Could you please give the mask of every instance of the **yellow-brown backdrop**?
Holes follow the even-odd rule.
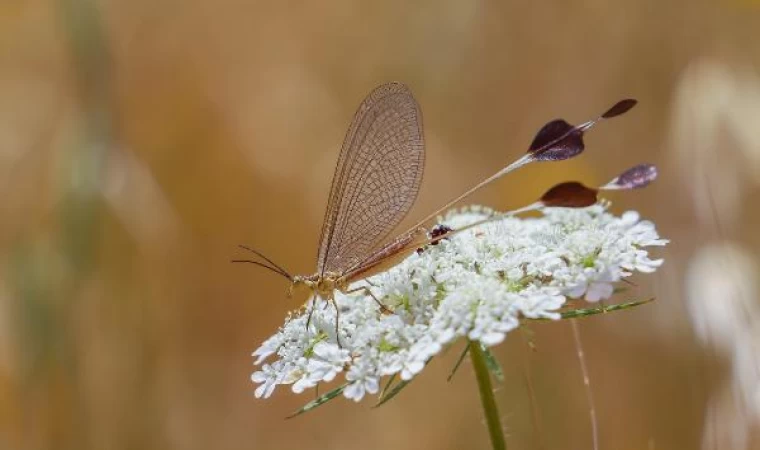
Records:
[[[639,277],[626,298],[656,296],[656,302],[629,312],[588,319],[581,323],[604,449],[760,448],[751,398],[753,372],[735,355],[750,342],[717,337],[709,319],[737,308],[752,337],[756,329],[757,183],[760,178],[760,4],[747,1],[542,2],[441,0],[435,1],[163,1],[3,0],[0,6],[0,448],[33,449],[428,449],[488,448],[471,369],[462,370],[450,384],[444,381],[457,352],[438,358],[401,396],[378,410],[340,400],[289,422],[282,418],[309,399],[282,388],[268,401],[253,398],[251,353],[298,303],[285,297],[285,282],[264,271],[228,263],[240,242],[255,246],[296,274],[314,270],[316,243],[337,152],[353,112],[365,94],[382,81],[401,80],[410,85],[423,109],[428,161],[422,191],[409,219],[421,217],[521,153],[544,122],[559,116],[575,123],[589,118],[622,97],[636,97],[641,105],[624,118],[599,127],[588,137],[586,154],[570,162],[530,166],[471,199],[502,210],[524,205],[553,183],[570,178],[598,184],[637,162],[660,165],[662,178],[645,191],[611,195],[615,212],[634,208],[657,223],[660,233],[674,242],[662,252],[667,264],[654,276]],[[511,449],[591,448],[589,414],[568,323],[534,326],[536,351],[531,353],[518,333],[496,350],[507,375],[497,394]],[[532,406],[526,386],[526,370],[537,395]]]

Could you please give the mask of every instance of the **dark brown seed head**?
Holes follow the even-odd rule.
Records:
[[[637,104],[637,100],[633,99],[625,99],[620,101],[613,106],[604,113],[601,117],[607,119],[615,117],[623,114],[627,112],[631,109]]]
[[[657,178],[658,172],[656,166],[649,164],[641,164],[627,170],[610,182],[607,186],[608,188],[617,189],[636,189],[645,187]]]
[[[597,202],[597,190],[585,186],[579,182],[565,182],[556,185],[548,190],[541,198],[540,201],[545,207],[559,207],[578,208],[592,205]]]
[[[528,151],[536,161],[555,161],[569,159],[581,153],[585,147],[583,140],[583,133],[594,126],[597,121],[590,121],[575,127],[563,119],[555,119],[545,125],[539,130],[531,144]],[[625,99],[618,102],[601,115],[599,119],[609,119],[624,114],[636,105],[637,101],[633,99]]]
[[[541,128],[536,135],[529,148],[528,153],[532,154],[535,160],[540,161],[553,161],[569,159],[577,155],[584,150],[583,131],[572,125],[562,119],[557,119],[547,123]]]

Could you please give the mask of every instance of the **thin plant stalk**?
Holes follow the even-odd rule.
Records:
[[[485,356],[479,342],[475,341],[470,341],[468,345],[470,349],[469,353],[475,373],[479,389],[483,411],[485,416],[492,445],[493,450],[506,450],[505,438],[501,426],[500,418],[495,399],[489,371],[486,362]]]
[[[570,319],[571,324],[578,357],[583,378],[584,388],[589,408],[589,415],[591,426],[593,446],[592,450],[599,450],[598,427],[593,393],[591,389],[589,372],[586,365],[585,356],[581,340],[579,328],[577,323],[577,319]]]
[[[539,415],[538,406],[532,381],[531,368],[531,354],[533,345],[526,331],[526,327],[521,327],[520,329],[525,340],[525,347],[524,377],[527,391],[530,399],[531,413],[535,435],[539,445],[539,449],[546,450],[547,447],[542,430],[541,423]]]

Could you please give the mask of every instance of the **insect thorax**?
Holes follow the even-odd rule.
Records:
[[[321,297],[327,299],[332,299],[335,290],[345,291],[349,285],[346,280],[340,273],[328,272],[321,275],[318,273],[308,276],[295,276],[293,279],[293,287],[305,286]]]

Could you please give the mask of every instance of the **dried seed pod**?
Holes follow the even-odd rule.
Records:
[[[623,114],[627,112],[631,109],[637,104],[637,100],[633,99],[625,99],[620,101],[600,116],[604,119],[609,119]]]
[[[579,182],[564,182],[554,186],[544,193],[540,200],[541,204],[546,207],[559,207],[578,208],[590,206],[597,202],[597,190],[586,186]]]
[[[636,105],[637,101],[633,99],[625,99],[618,102],[596,119],[582,124],[578,126],[574,126],[562,119],[556,119],[546,124],[538,131],[531,144],[528,151],[536,161],[553,161],[569,159],[581,153],[585,147],[583,140],[583,134],[601,120],[613,118],[625,113]]]
[[[646,186],[656,179],[658,175],[658,171],[655,165],[649,164],[640,164],[627,170],[615,178],[600,189],[610,190],[619,189],[625,190],[642,188]]]
[[[583,131],[562,119],[557,119],[547,123],[541,128],[534,138],[531,144],[528,152],[533,154],[535,160],[544,161],[553,161],[569,159],[581,153],[585,147],[583,140]]]

